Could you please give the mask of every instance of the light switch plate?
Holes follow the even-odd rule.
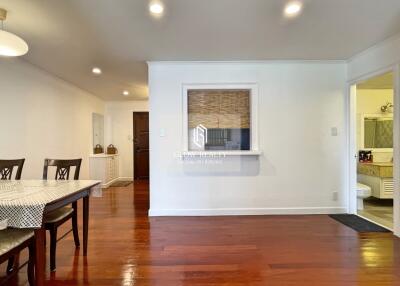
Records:
[[[331,130],[331,136],[337,136],[338,134],[338,132],[337,127],[332,127]]]

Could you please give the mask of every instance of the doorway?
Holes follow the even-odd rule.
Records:
[[[352,145],[355,152],[356,161],[350,165],[350,177],[354,182],[353,186],[356,196],[356,214],[388,229],[393,230],[393,201],[395,189],[394,186],[393,161],[394,151],[394,98],[395,90],[394,85],[393,72],[391,71],[357,82],[351,89],[351,106],[350,110],[352,123],[350,129],[352,141]]]
[[[148,180],[149,178],[149,112],[133,112],[133,144],[134,180]]]

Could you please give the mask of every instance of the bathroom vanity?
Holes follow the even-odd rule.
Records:
[[[382,199],[392,199],[394,186],[393,179],[393,162],[377,162],[375,163],[358,163],[357,169],[358,177],[358,182],[366,185],[371,187],[372,192],[372,196]]]

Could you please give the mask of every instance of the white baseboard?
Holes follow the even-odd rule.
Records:
[[[119,178],[113,179],[113,180],[106,183],[107,184],[102,184],[102,188],[108,188],[109,186],[115,182],[120,181],[129,181],[129,180],[133,181],[133,177],[117,177]]]
[[[132,177],[120,177],[119,176],[118,181],[130,181],[128,180],[132,181],[135,179]]]
[[[227,209],[149,209],[149,216],[215,216],[238,215],[294,215],[317,214],[330,214],[347,213],[347,207],[306,207],[302,208],[249,208]]]
[[[116,178],[104,184],[102,184],[102,188],[107,188],[113,183],[119,180],[119,178]]]

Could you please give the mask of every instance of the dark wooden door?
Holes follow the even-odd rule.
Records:
[[[149,179],[149,116],[148,112],[133,112],[133,126],[134,142],[133,146],[134,150],[134,179]]]

